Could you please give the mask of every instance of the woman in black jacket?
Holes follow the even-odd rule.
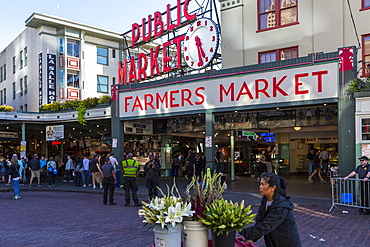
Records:
[[[280,177],[273,173],[262,173],[260,181],[260,192],[263,196],[260,207],[259,207],[255,225],[251,227],[243,228],[240,232],[241,235],[250,242],[254,242],[263,236],[267,247],[283,247],[287,246],[292,247],[301,247],[301,243],[295,220],[293,213],[294,205],[290,202],[290,198],[286,196],[286,181],[284,178]]]
[[[11,197],[16,200],[19,199],[20,199],[20,191],[19,184],[21,179],[22,179],[19,172],[20,166],[17,159],[13,157],[11,160],[11,165],[10,167],[8,183],[10,184],[11,183],[13,187],[14,193],[15,194]]]

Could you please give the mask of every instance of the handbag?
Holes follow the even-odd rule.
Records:
[[[52,166],[48,166],[48,172],[53,172],[53,167]]]
[[[55,168],[54,167],[53,172],[56,176],[58,173],[57,169]]]

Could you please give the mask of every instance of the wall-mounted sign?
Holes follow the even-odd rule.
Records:
[[[47,105],[56,101],[56,61],[57,63],[56,55],[54,54],[47,54]]]
[[[205,136],[205,147],[212,147],[212,136]]]
[[[39,102],[39,106],[43,105],[43,83],[42,66],[42,53],[39,53],[38,58],[38,83],[39,93],[38,98]]]
[[[232,107],[237,107],[285,102],[293,102],[322,99],[338,98],[338,63],[315,65],[261,73],[249,74],[242,76],[216,78],[212,78],[212,81],[206,80],[202,80],[181,84],[181,87],[177,84],[165,86],[125,91],[120,92],[119,102],[120,110],[119,114],[120,118],[184,112],[192,112],[197,110],[214,109]]]
[[[0,131],[0,138],[14,138],[14,139],[18,138],[18,132],[8,132]]]
[[[56,141],[62,139],[64,139],[64,125],[54,125],[52,126],[46,126],[46,141]]]
[[[305,142],[308,143],[338,143],[338,137],[322,137],[320,138],[309,138],[305,139]]]

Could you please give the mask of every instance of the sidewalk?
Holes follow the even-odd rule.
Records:
[[[288,185],[287,195],[291,196],[291,199],[294,204],[301,205],[323,205],[328,206],[328,211],[331,205],[331,189],[329,179],[327,178],[328,183],[320,183],[319,179],[312,183],[308,183],[306,175],[297,174],[286,177]],[[224,198],[229,200],[240,201],[244,199],[246,203],[253,205],[259,205],[260,201],[259,184],[257,178],[251,177],[237,177],[234,181],[227,179],[228,188],[224,193]],[[92,187],[76,187],[74,183],[69,183],[62,182],[63,177],[59,176],[56,179],[56,186],[48,189],[48,183],[43,183],[43,187],[37,187],[37,182],[34,180],[32,189],[28,187],[28,183],[21,187],[21,191],[55,191],[78,192],[91,193],[96,194],[103,193],[103,191],[99,189],[93,190]],[[145,178],[139,177],[137,181],[139,186],[138,195],[141,200],[147,200],[147,189],[145,185]],[[186,187],[190,180],[180,178],[175,180],[179,191],[183,196]],[[166,184],[168,184],[170,188],[173,184],[173,178],[160,178],[160,188],[166,193],[167,191]],[[12,187],[0,183],[0,190],[8,189],[12,191]],[[124,195],[124,190],[122,188],[115,190],[115,195]]]

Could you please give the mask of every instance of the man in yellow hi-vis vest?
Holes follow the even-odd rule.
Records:
[[[129,207],[130,205],[130,189],[132,192],[132,198],[135,204],[135,206],[141,206],[141,205],[138,200],[137,193],[138,187],[137,182],[137,178],[139,167],[139,162],[134,160],[133,158],[133,154],[129,152],[127,159],[123,161],[122,162],[122,173],[124,180],[123,188],[125,191],[125,198],[126,204],[123,206]]]

